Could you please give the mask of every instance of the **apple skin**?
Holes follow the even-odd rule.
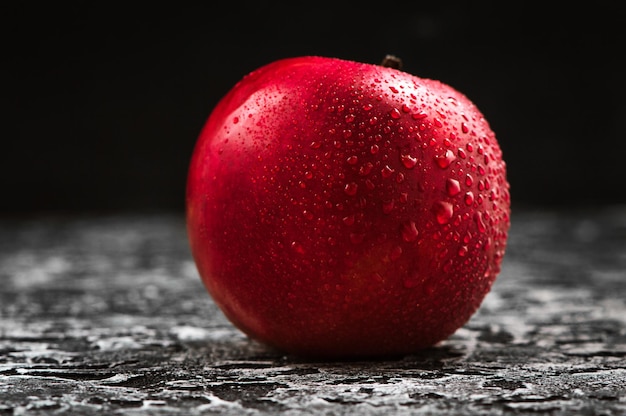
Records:
[[[463,94],[436,80],[423,79],[391,67],[316,56],[281,59],[257,69],[240,80],[214,108],[200,134],[190,161],[186,194],[187,229],[191,251],[204,285],[225,316],[249,337],[289,354],[330,359],[374,358],[412,354],[448,338],[476,312],[500,271],[510,223],[510,197],[505,162],[493,131],[477,107]]]

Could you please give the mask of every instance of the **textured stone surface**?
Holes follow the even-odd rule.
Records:
[[[470,414],[626,415],[626,207],[578,212],[514,212],[509,247],[500,276],[475,317],[448,340],[425,352],[388,361],[310,362],[273,351],[246,338],[221,315],[202,286],[188,250],[183,218],[171,215],[52,218],[0,220],[0,414],[114,414],[339,415]]]

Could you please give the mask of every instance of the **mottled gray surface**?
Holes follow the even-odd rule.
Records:
[[[427,351],[395,360],[367,362],[309,362],[277,353],[247,339],[224,319],[202,286],[188,250],[183,218],[169,215],[0,220],[0,414],[112,414],[339,415],[472,414],[626,415],[626,207],[565,213],[514,211],[509,247],[501,273],[493,289],[471,321],[448,340]]]

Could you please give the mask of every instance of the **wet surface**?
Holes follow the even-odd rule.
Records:
[[[284,355],[249,340],[226,320],[204,290],[189,252],[182,217],[167,215],[20,219],[0,221],[0,414],[158,414],[293,415],[474,414],[611,415],[626,414],[626,207],[562,213],[514,210],[509,245],[500,276],[477,314],[448,340],[419,354],[384,361],[314,362]]]

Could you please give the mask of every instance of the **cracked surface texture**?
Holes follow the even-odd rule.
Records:
[[[0,220],[0,414],[150,414],[298,415],[545,414],[620,415],[626,411],[626,207],[617,207],[590,211],[563,212],[513,211],[510,239],[501,274],[476,315],[449,339],[421,353],[386,361],[312,362],[281,354],[247,339],[224,318],[203,288],[188,250],[183,218],[173,215],[85,217]]]

